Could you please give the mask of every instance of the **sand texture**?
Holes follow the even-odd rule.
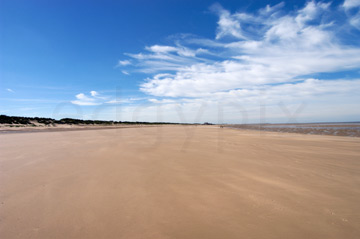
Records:
[[[157,238],[226,239],[237,238],[296,238],[303,239],[336,238],[343,239],[360,238],[360,138],[351,137],[308,135],[221,128],[214,126],[164,126],[157,127],[5,134],[0,134],[0,239],[23,238],[59,239],[70,238],[122,238],[130,239]]]
[[[351,137],[360,137],[360,122],[354,122],[350,123],[313,123],[299,124],[301,123],[295,124],[248,124],[226,125],[221,127],[225,127],[237,129],[245,129],[263,131],[277,132],[290,133],[311,134],[320,135],[346,136]]]

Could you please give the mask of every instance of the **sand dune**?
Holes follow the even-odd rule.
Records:
[[[317,238],[360,238],[360,138],[290,134],[220,128],[212,126],[164,126],[159,127],[11,134],[0,134],[0,238],[132,238]]]

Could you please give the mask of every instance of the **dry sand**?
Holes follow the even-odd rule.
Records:
[[[196,239],[225,238],[360,238],[360,138],[291,134],[238,130],[216,127],[165,126],[161,127],[132,128],[80,131],[0,134],[0,238],[8,239],[15,238],[124,238],[128,239],[145,238],[192,238]]]
[[[115,129],[120,128],[149,127],[153,127],[157,125],[154,125],[126,124],[114,125],[103,126],[95,125],[66,125],[68,124],[60,125],[59,124],[52,126],[53,125],[47,126],[43,126],[45,125],[35,127],[24,125],[16,125],[0,124],[0,134],[13,133],[19,133],[40,132],[47,132],[68,131],[93,130]]]

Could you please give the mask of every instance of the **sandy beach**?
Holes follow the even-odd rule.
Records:
[[[127,239],[160,238],[275,238],[328,238],[360,238],[360,138],[335,136],[308,135],[223,128],[215,126],[160,126],[90,130],[0,134],[0,238],[8,239],[19,238],[97,238],[122,238]]]
[[[355,137],[360,137],[360,122],[350,122],[346,123],[306,123],[300,124],[302,123],[292,124],[247,124],[227,125],[221,126],[235,129],[252,130],[288,133],[296,133],[305,134],[324,135],[342,136]]]

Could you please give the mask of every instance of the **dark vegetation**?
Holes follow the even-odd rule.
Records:
[[[0,115],[0,124],[12,124],[33,125],[35,121],[36,122],[41,124],[50,125],[58,124],[75,125],[107,125],[130,124],[146,124],[150,125],[157,124],[176,124],[178,123],[158,122],[137,122],[139,121],[134,122],[126,121],[114,121],[92,120],[83,120],[79,119],[65,118],[59,120],[51,119],[53,118],[31,117],[26,117],[12,116]]]

